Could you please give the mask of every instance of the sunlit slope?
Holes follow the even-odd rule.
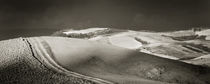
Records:
[[[208,40],[210,32],[210,29],[202,29],[199,31],[189,30],[185,30],[166,32],[161,32],[141,31],[123,30],[108,28],[89,28],[91,29],[86,29],[82,32],[80,33],[79,31],[75,33],[75,30],[67,30],[58,32],[53,35],[60,36],[64,36],[72,38],[80,38],[84,39],[93,40],[101,42],[106,43],[120,47],[137,50],[141,52],[142,52],[165,58],[184,61],[194,59],[198,57],[210,54],[210,40]],[[93,30],[91,31],[87,31],[84,33],[85,30]],[[65,32],[71,32],[74,31],[73,33],[68,33],[68,34]]]

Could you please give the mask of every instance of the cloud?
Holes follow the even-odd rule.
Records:
[[[105,27],[126,28],[130,28],[134,27],[135,29],[142,28],[142,25],[148,26],[148,28],[158,27],[161,28],[165,27],[165,29],[169,27],[189,27],[185,25],[196,26],[202,24],[207,23],[206,20],[199,20],[202,19],[206,19],[208,16],[208,14],[201,16],[203,12],[207,11],[209,9],[205,9],[208,4],[203,0],[169,0],[171,1],[165,0],[130,0],[0,0],[0,27],[5,29],[22,28],[28,29],[37,28],[57,28],[70,27],[74,28],[97,27]]]

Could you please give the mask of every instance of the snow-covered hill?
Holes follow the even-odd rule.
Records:
[[[64,36],[72,38],[79,38],[98,41],[100,42],[107,43],[112,45],[135,50],[146,53],[161,57],[170,59],[184,61],[182,62],[192,63],[187,61],[188,60],[196,59],[197,58],[210,54],[210,42],[208,38],[209,38],[210,34],[210,29],[204,29],[200,31],[187,30],[183,30],[171,32],[157,32],[143,31],[123,30],[108,28],[90,28],[86,29],[80,30],[75,30],[71,29],[57,32],[52,35],[59,36]],[[193,64],[200,64],[204,65],[201,63],[195,63],[193,62]]]
[[[80,65],[75,66],[70,68],[72,71],[99,78],[107,80],[111,80],[112,82],[116,82],[120,84],[172,84],[170,83],[177,84],[209,84],[210,82],[209,77],[210,79],[210,41],[205,38],[208,36],[208,32],[206,29],[204,34],[203,31],[183,30],[171,32],[157,32],[143,31],[123,30],[108,28],[88,28],[90,29],[78,30],[64,30],[57,32],[52,35],[57,36],[62,36],[72,38],[76,38],[83,39],[100,42],[98,46],[105,44],[110,47],[119,46],[116,48],[123,47],[119,49],[127,48],[126,50],[132,49],[138,51],[131,55],[126,56],[121,59],[110,62],[111,61],[104,61],[103,59],[95,58],[81,61]],[[108,55],[107,58],[112,59],[112,57],[108,57],[113,55]],[[106,51],[105,47],[99,47]],[[113,53],[116,51],[112,48]],[[203,64],[205,66],[199,66]],[[118,52],[123,53],[124,52]]]

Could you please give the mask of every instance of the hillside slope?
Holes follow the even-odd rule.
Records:
[[[78,30],[66,30],[55,33],[54,35],[59,36],[64,36],[72,38],[80,38],[84,39],[93,40],[106,43],[117,46],[126,48],[138,50],[142,52],[159,56],[165,57],[171,59],[185,60],[190,59],[205,55],[210,54],[210,40],[206,39],[209,35],[210,31],[210,29],[204,29],[200,31],[186,30],[170,32],[159,32],[141,31],[123,30],[108,28],[88,28],[90,29]]]
[[[121,84],[137,84],[141,83],[146,84],[163,84],[167,83],[188,84],[210,84],[210,55],[209,57],[210,51],[210,40],[206,39],[204,34],[199,34],[191,30],[186,30],[170,32],[159,32],[143,31],[121,30],[114,29],[108,28],[104,28],[94,31],[87,31],[82,33],[78,32],[75,34],[79,35],[82,34],[82,37],[78,38],[84,39],[95,41],[129,49],[135,50],[140,52],[129,56],[115,63],[105,62],[103,60],[96,58],[92,58],[86,61],[82,62],[80,66],[72,67],[73,71],[87,75],[117,82]],[[71,36],[76,33],[71,33],[65,34],[64,31],[60,31],[61,34],[56,33],[55,36],[60,36],[62,33],[62,36],[73,38],[77,38]],[[198,32],[206,31],[205,32],[209,29],[206,29]],[[65,32],[69,31],[73,30],[65,30]]]

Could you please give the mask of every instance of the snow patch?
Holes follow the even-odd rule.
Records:
[[[131,49],[137,49],[141,47],[142,45],[143,44],[137,41],[133,38],[129,37],[113,37],[115,38],[110,38],[109,40],[111,44],[117,46],[126,48]]]
[[[69,34],[75,33],[80,34],[85,34],[98,31],[101,30],[105,30],[109,28],[87,28],[89,29],[77,30],[72,30],[64,32],[63,33],[68,35]]]
[[[179,58],[171,56],[161,54],[153,53],[147,50],[143,49],[142,49],[139,51],[145,53],[149,54],[160,57],[174,60],[179,60]]]
[[[210,40],[210,29],[205,29],[207,30],[197,31],[196,33],[197,35],[202,36],[202,35],[207,37],[204,39],[209,40]]]
[[[196,60],[203,59],[210,58],[210,54],[206,55],[204,55],[193,59],[191,60]]]
[[[210,29],[205,29],[207,30],[197,31],[196,34],[199,35],[206,35],[204,36],[210,35]]]
[[[123,33],[109,37],[109,42],[113,45],[126,48],[131,49],[137,49],[141,47],[142,45],[142,43],[136,40],[135,39],[135,38],[129,36],[130,33]]]

